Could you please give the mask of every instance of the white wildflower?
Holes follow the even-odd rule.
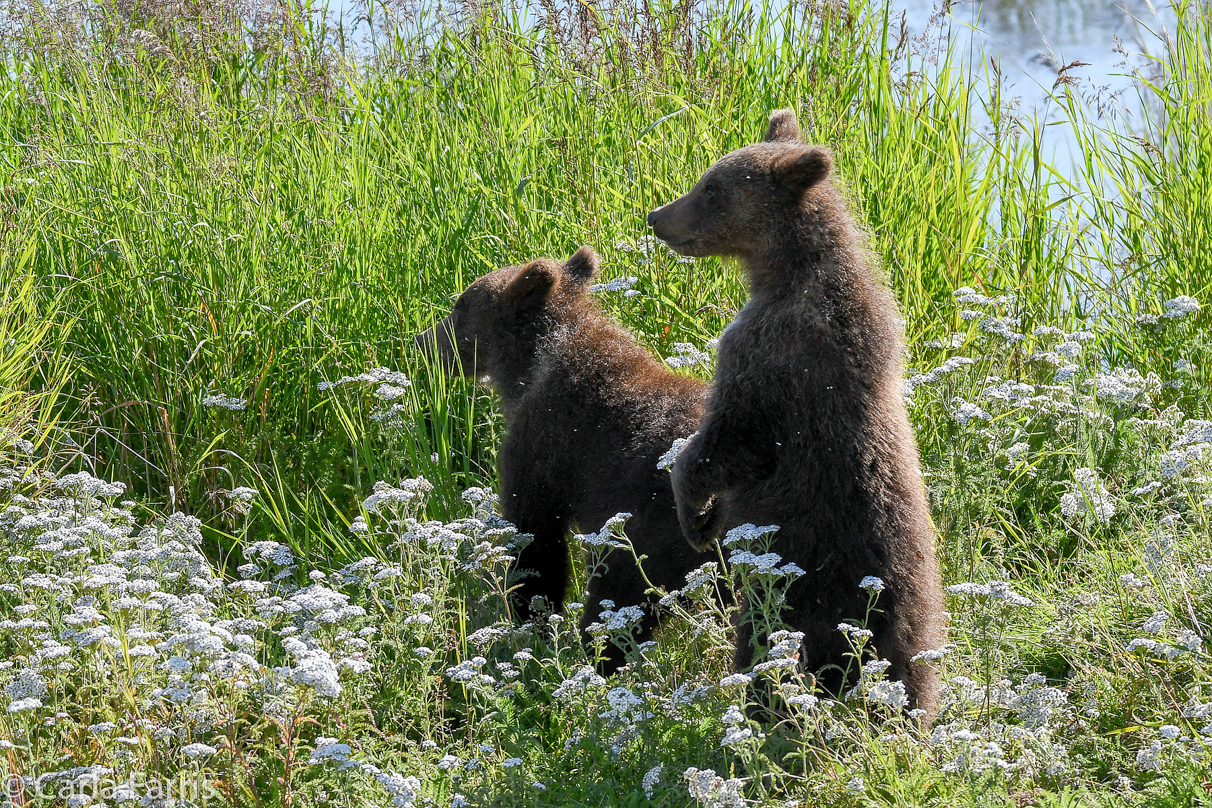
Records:
[[[648,770],[642,778],[641,785],[646,797],[651,800],[654,795],[656,786],[660,783],[664,768],[663,764],[658,764]]]
[[[1080,515],[1092,515],[1099,523],[1108,524],[1116,512],[1116,508],[1107,490],[1103,485],[1096,470],[1091,468],[1079,468],[1074,471],[1074,483],[1070,492],[1062,496],[1060,503],[1062,514],[1067,518],[1072,519]]]
[[[1155,634],[1159,633],[1168,621],[1171,615],[1164,611],[1157,611],[1151,617],[1146,620],[1142,626],[1141,631],[1146,634]]]
[[[8,705],[7,710],[10,713],[16,713],[30,711],[42,708],[44,705],[40,698],[33,697],[14,700]]]
[[[1185,317],[1187,315],[1199,311],[1201,307],[1200,303],[1195,299],[1189,296],[1183,295],[1167,301],[1163,304],[1165,310],[1161,317],[1173,319]]]
[[[951,374],[963,367],[975,364],[975,360],[967,357],[957,356],[948,359],[941,365],[925,373],[916,375],[903,381],[903,393],[908,396],[918,387],[935,383],[944,376]]]
[[[873,637],[873,632],[867,629],[847,623],[840,623],[836,626],[838,631],[858,639],[868,639]]]
[[[192,743],[182,748],[182,752],[188,759],[196,759],[202,757],[207,757],[216,753],[218,750],[214,747],[201,743]]]
[[[377,513],[381,507],[405,504],[424,498],[433,489],[433,485],[423,477],[402,480],[399,487],[393,487],[382,481],[376,482],[373,488],[373,493],[363,503],[363,508],[370,513]]]
[[[619,541],[615,536],[615,529],[620,528],[633,515],[630,513],[618,513],[609,518],[598,532],[586,534],[575,534],[574,539],[590,546],[597,547],[607,546],[614,547],[622,547]]]
[[[700,770],[694,767],[687,768],[683,775],[686,780],[690,796],[706,808],[745,808],[746,802],[742,794],[742,781],[734,778],[726,780],[718,775],[711,769]]]
[[[1143,376],[1133,368],[1119,368],[1109,373],[1097,373],[1086,384],[1094,387],[1098,398],[1107,399],[1120,404],[1147,403],[1149,394],[1161,390],[1161,380],[1153,373]]]
[[[719,744],[721,748],[738,744],[753,737],[753,732],[750,728],[730,727],[725,733]]]
[[[1129,588],[1140,589],[1148,586],[1149,581],[1141,578],[1131,573],[1120,575],[1119,582],[1122,587]]]
[[[334,698],[340,695],[342,689],[339,680],[338,668],[327,651],[318,648],[314,649],[303,649],[295,653],[296,663],[289,668],[289,677],[293,682],[313,688],[319,695],[329,698]]]
[[[776,569],[782,560],[779,554],[771,552],[759,555],[743,550],[733,550],[728,560],[733,567],[751,567],[754,574],[760,575],[767,574],[782,574]]]
[[[709,364],[711,360],[710,354],[701,350],[689,343],[675,343],[673,347],[675,352],[673,356],[666,357],[665,361],[670,367],[677,368]]]
[[[978,293],[970,287],[965,286],[955,290],[951,295],[955,303],[982,306],[991,306],[1004,304],[1008,299],[1004,296],[990,297]]]
[[[1053,378],[1053,384],[1062,384],[1071,380],[1075,377],[1080,370],[1079,366],[1075,364],[1065,364],[1057,368]]]
[[[1162,749],[1162,745],[1160,740],[1155,740],[1150,743],[1149,747],[1139,750],[1136,757],[1137,766],[1141,769],[1147,771],[1151,771],[1160,768],[1161,764],[1160,756]]]
[[[751,523],[746,523],[729,530],[722,542],[723,545],[728,546],[741,542],[752,542],[779,530],[779,526],[775,525],[757,526]]]
[[[865,576],[859,583],[859,587],[873,593],[883,591],[885,587],[884,581],[880,578],[875,576]]]
[[[672,445],[658,460],[656,465],[659,470],[667,470],[672,468],[675,463],[677,458],[689,443],[698,433],[696,432],[685,438],[679,438],[675,439]]]
[[[744,673],[735,673],[724,677],[719,681],[719,686],[725,688],[748,684],[753,678],[752,674]]]
[[[986,421],[991,420],[992,415],[978,405],[970,402],[959,400],[956,405],[953,414],[954,419],[962,425],[966,424],[973,420],[979,420]]]
[[[639,281],[638,277],[632,276],[620,278],[607,282],[594,284],[590,286],[589,293],[613,292],[626,291],[631,289]]]
[[[893,710],[900,710],[908,705],[908,696],[904,684],[899,681],[880,680],[871,685],[866,691],[864,697],[868,702],[886,707]]]
[[[246,401],[241,398],[225,396],[226,395],[208,395],[202,399],[202,405],[206,407],[216,407],[233,411],[243,411],[246,407]]]
[[[553,693],[553,697],[557,699],[567,698],[572,695],[580,693],[591,687],[596,688],[606,686],[606,680],[595,672],[592,666],[587,665],[581,667],[572,677],[563,681]]]
[[[1033,602],[1029,599],[1014,592],[1009,582],[995,580],[985,584],[969,582],[953,585],[946,588],[947,592],[954,595],[964,595],[977,599],[985,599],[1004,602],[1012,606],[1030,606]]]

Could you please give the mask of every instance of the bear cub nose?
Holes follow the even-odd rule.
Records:
[[[649,227],[653,227],[655,224],[657,215],[661,209],[659,208],[652,211],[647,215],[646,222]]]

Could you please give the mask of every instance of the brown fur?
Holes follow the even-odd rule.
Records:
[[[865,618],[868,596],[858,585],[863,576],[879,576],[886,585],[868,622],[878,654],[892,663],[888,676],[904,681],[913,705],[933,714],[938,702],[938,675],[930,665],[908,661],[918,651],[939,647],[943,637],[943,604],[931,522],[914,438],[901,396],[902,340],[895,303],[872,267],[843,199],[828,176],[833,161],[829,150],[804,144],[791,111],[774,113],[765,142],[734,151],[711,166],[690,192],[649,215],[655,234],[684,255],[733,255],[744,263],[752,297],[721,337],[715,378],[702,425],[673,468],[673,485],[685,536],[698,549],[709,547],[723,527],[746,523],[780,525],[772,550],[808,571],[789,588],[784,619],[805,635],[800,661],[830,692],[842,691],[848,644],[836,625]],[[738,623],[737,667],[748,668],[755,652],[746,619]]]
[[[683,586],[685,575],[703,561],[682,539],[668,473],[655,465],[676,439],[693,433],[701,416],[707,388],[701,382],[674,374],[636,344],[630,334],[604,316],[586,289],[598,266],[598,257],[586,246],[564,264],[547,259],[497,270],[477,280],[463,292],[450,315],[416,340],[422,348],[439,357],[449,370],[487,378],[502,400],[507,430],[498,458],[502,515],[535,539],[519,553],[514,572],[527,572],[512,603],[521,619],[531,616],[531,599],[541,595],[556,612],[564,605],[570,570],[568,531],[598,531],[616,512],[632,513],[624,528],[638,553],[649,556],[645,568],[653,582],[668,589]],[[656,611],[645,595],[646,586],[629,552],[614,550],[606,558],[606,573],[590,581],[581,630],[599,617],[603,598],[620,606],[645,604],[647,612],[636,641],[645,641],[656,627]],[[603,673],[613,672],[624,660],[620,648],[608,647]]]

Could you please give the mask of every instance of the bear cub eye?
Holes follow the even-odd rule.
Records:
[[[704,193],[709,197],[714,197],[716,193],[717,189],[715,183],[708,183],[704,188]]]

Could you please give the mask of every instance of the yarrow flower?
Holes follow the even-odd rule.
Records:
[[[342,690],[339,680],[338,668],[327,651],[321,648],[307,648],[302,641],[289,637],[283,644],[295,659],[295,663],[288,668],[288,676],[292,682],[313,688],[318,694],[327,698],[334,698],[340,695]]]
[[[1184,295],[1167,301],[1163,304],[1165,310],[1161,317],[1173,319],[1182,318],[1189,314],[1199,311],[1201,307],[1200,303],[1192,297]]]
[[[620,278],[607,282],[592,284],[589,289],[590,293],[626,291],[630,290],[640,280],[635,276],[627,276],[629,277]]]
[[[619,547],[623,546],[615,536],[615,529],[621,527],[633,515],[629,513],[618,513],[609,519],[597,533],[577,534],[574,538],[578,541],[593,547]]]
[[[326,762],[337,763],[339,770],[358,767],[355,761],[350,760],[351,748],[349,744],[341,743],[335,738],[319,737],[316,740],[316,745],[308,760],[309,764],[318,764]]]
[[[700,769],[691,767],[685,770],[683,776],[687,781],[687,785],[690,796],[706,808],[745,808],[746,802],[742,793],[742,781],[735,778],[725,780],[712,769]]]
[[[753,737],[753,732],[750,728],[730,727],[725,733],[719,744],[721,748],[738,744]]]
[[[885,587],[884,581],[880,578],[875,576],[865,576],[859,583],[859,587],[873,593],[883,591]]]
[[[677,458],[689,443],[698,433],[696,432],[684,438],[675,439],[669,450],[664,453],[658,460],[657,464],[657,468],[661,470],[668,470],[672,468],[675,463]]]
[[[726,546],[730,546],[739,542],[751,542],[773,533],[779,530],[779,526],[775,525],[757,526],[751,523],[745,523],[729,530],[721,543]]]
[[[565,680],[553,693],[553,698],[562,699],[583,692],[588,688],[598,688],[606,685],[606,680],[595,672],[593,666],[586,665],[581,667],[571,678]]]
[[[978,405],[970,402],[958,400],[953,415],[956,421],[962,425],[966,424],[973,420],[979,420],[986,421],[991,420],[992,415]]]
[[[846,623],[839,623],[837,627],[838,631],[853,637],[861,639],[865,639],[873,637],[873,632],[867,629],[856,626]]]
[[[710,354],[701,350],[689,343],[675,343],[673,347],[675,352],[673,356],[666,357],[665,361],[670,367],[677,368],[709,364],[711,359]]]
[[[192,743],[182,748],[182,752],[188,759],[194,759],[211,756],[218,751],[216,748],[202,743]]]
[[[32,697],[13,700],[6,709],[10,713],[17,713],[35,710],[43,707],[43,703],[40,698]]]
[[[1004,304],[1007,300],[1006,296],[989,297],[978,293],[970,287],[965,286],[955,290],[952,294],[952,297],[955,302],[961,304],[984,306],[991,306]]]
[[[1143,377],[1138,370],[1130,368],[1119,368],[1109,373],[1097,373],[1085,383],[1093,388],[1098,398],[1126,405],[1138,405],[1147,404],[1149,395],[1161,389],[1160,379],[1153,372]]]
[[[1107,490],[1100,481],[1097,470],[1090,468],[1079,468],[1074,471],[1074,485],[1069,493],[1062,495],[1060,503],[1062,514],[1071,520],[1079,515],[1092,515],[1099,523],[1108,524],[1116,512],[1116,507]]]
[[[215,407],[232,411],[241,411],[246,409],[246,401],[241,398],[225,396],[226,395],[208,395],[202,399],[202,405],[206,407]]]
[[[916,375],[904,381],[902,393],[908,397],[918,387],[935,383],[944,376],[951,374],[963,367],[975,364],[975,360],[967,357],[957,356],[948,359],[941,365],[926,373]]]
[[[752,674],[744,673],[734,673],[726,676],[719,681],[719,686],[723,688],[733,687],[741,685],[747,685],[753,678]]]
[[[967,596],[976,599],[998,601],[1003,602],[1011,606],[1029,606],[1033,604],[1031,600],[1014,592],[1009,581],[991,581],[986,584],[981,584],[969,582],[948,586],[945,590],[950,594]]]
[[[656,786],[659,784],[664,770],[663,764],[658,764],[648,770],[642,778],[641,785],[646,797],[651,800],[654,795]]]
[[[399,487],[393,487],[381,481],[375,483],[372,494],[363,503],[363,508],[370,513],[377,513],[381,507],[410,503],[423,498],[433,489],[433,484],[423,477],[409,478],[401,482]]]
[[[910,658],[910,662],[922,662],[937,661],[941,659],[953,650],[954,646],[947,644],[938,649],[926,649],[919,652]]]
[[[1160,740],[1153,740],[1147,748],[1142,749],[1137,753],[1136,760],[1137,766],[1144,771],[1152,771],[1161,768],[1161,759],[1162,745]]]
[[[317,390],[324,391],[352,383],[363,383],[380,384],[379,390],[385,395],[375,394],[379,397],[389,401],[388,395],[393,398],[403,394],[403,389],[408,387],[412,384],[405,374],[382,367],[377,367],[365,373],[354,376],[343,376],[334,382],[324,381],[317,385]]]
[[[89,497],[112,498],[119,496],[125,491],[126,485],[120,482],[112,483],[101,480],[86,472],[78,472],[60,477],[54,484],[55,489],[63,490],[80,497]]]

